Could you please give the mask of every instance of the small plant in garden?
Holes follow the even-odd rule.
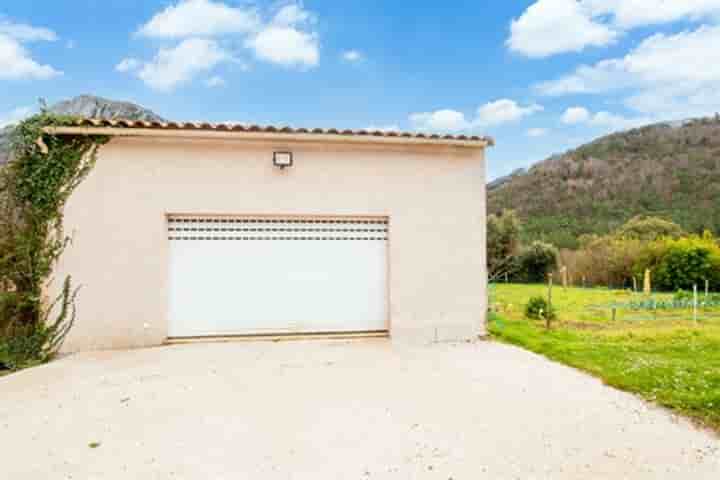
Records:
[[[63,211],[68,198],[94,167],[98,147],[108,141],[106,136],[55,136],[47,133],[46,128],[74,123],[73,117],[62,117],[43,112],[22,122],[12,133],[10,162],[0,170],[0,367],[15,369],[51,359],[59,349],[74,320],[77,289],[72,287],[70,277],[64,279],[60,295],[52,302],[43,298],[54,267],[71,239],[63,231]]]
[[[540,320],[555,319],[556,315],[555,309],[550,306],[544,297],[537,296],[531,298],[526,305],[525,310],[525,316],[530,319]]]

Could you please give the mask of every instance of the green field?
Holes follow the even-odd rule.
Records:
[[[689,417],[720,432],[720,309],[701,310],[696,323],[691,310],[634,310],[619,307],[613,320],[610,305],[642,300],[643,296],[624,291],[613,291],[605,289],[553,288],[553,302],[558,317],[548,332],[543,322],[524,319],[524,307],[530,297],[547,294],[547,286],[501,284],[491,287],[491,301],[490,332],[496,339],[519,346],[595,375],[611,386],[634,393]],[[672,295],[653,295],[659,301],[672,299]]]

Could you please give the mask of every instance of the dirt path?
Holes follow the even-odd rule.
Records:
[[[134,351],[74,355],[43,367],[0,378],[0,450],[3,475],[14,480],[43,478],[104,479],[364,479],[602,479],[717,479],[720,471],[720,439],[631,396],[604,386],[598,380],[513,347],[486,342],[402,349],[385,341],[339,342],[199,344]]]

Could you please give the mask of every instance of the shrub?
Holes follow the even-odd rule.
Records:
[[[62,291],[53,304],[45,310],[44,317],[37,323],[26,325],[12,325],[4,330],[4,335],[0,339],[0,368],[14,370],[49,361],[57,354],[63,342],[73,325],[76,316],[75,301],[77,290],[71,292],[71,281],[69,276],[63,284]],[[54,312],[56,305],[59,310],[55,321],[49,322],[49,315]]]
[[[519,269],[518,276],[521,281],[532,283],[539,283],[544,282],[548,274],[556,269],[559,253],[553,245],[539,241],[535,241],[529,246],[523,249],[519,256]]]
[[[713,287],[720,284],[720,247],[709,233],[702,236],[695,235],[678,239],[666,239],[658,240],[649,245],[646,253],[636,266],[635,270],[638,274],[648,268],[652,270],[654,284],[658,289],[666,291],[691,290],[695,284],[702,289],[707,279]]]
[[[551,320],[556,318],[556,313],[554,308],[549,306],[547,300],[543,297],[537,296],[531,298],[526,305],[525,310],[525,316],[530,319],[542,320],[551,319]]]

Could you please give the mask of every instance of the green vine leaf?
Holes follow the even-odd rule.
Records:
[[[96,163],[99,148],[109,141],[109,137],[94,135],[55,135],[48,133],[48,127],[76,125],[77,117],[60,116],[44,111],[20,123],[11,136],[10,161],[0,172],[0,339],[13,337],[18,332],[30,336],[47,327],[48,321],[57,330],[68,333],[48,319],[53,305],[43,301],[44,289],[50,279],[54,267],[71,239],[63,232],[63,214],[65,206],[72,193],[88,175]],[[63,290],[65,297],[59,301],[68,309],[68,302],[74,303],[75,296],[68,283]],[[58,338],[45,340],[39,351],[43,353],[48,345],[59,347]]]

